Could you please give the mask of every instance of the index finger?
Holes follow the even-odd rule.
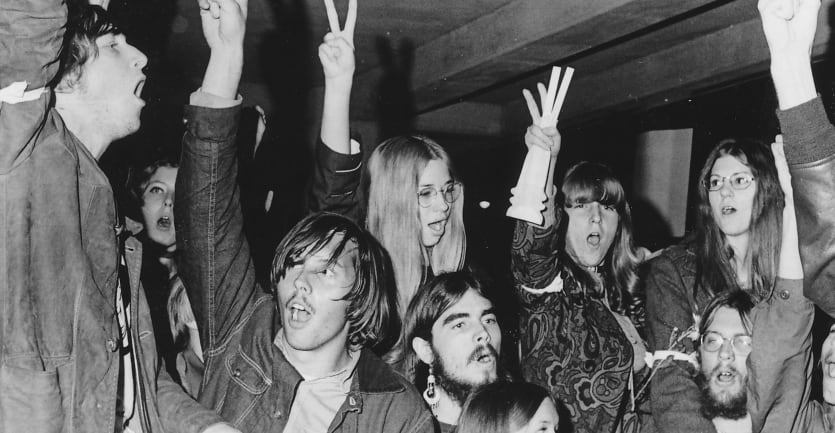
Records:
[[[353,47],[353,40],[357,15],[357,0],[349,0],[348,9],[345,26],[343,30],[345,34],[346,38],[351,44]]]
[[[335,33],[341,31],[339,23],[338,15],[333,0],[324,0],[326,11],[331,32]]]
[[[523,89],[523,95],[526,101],[528,109],[532,119],[532,123],[535,125],[539,124],[541,117],[539,113],[539,110],[530,91],[526,89]]]

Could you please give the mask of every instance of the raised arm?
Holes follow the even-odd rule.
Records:
[[[772,145],[779,178],[785,197],[782,228],[783,232],[778,267],[778,279],[771,298],[760,303],[752,313],[753,350],[748,359],[748,409],[752,422],[753,432],[806,432],[804,412],[809,400],[812,365],[811,346],[812,340],[811,331],[814,315],[814,306],[802,295],[803,272],[798,245],[797,228],[790,177],[782,145],[778,135],[778,141]]]
[[[511,253],[513,274],[518,286],[522,289],[521,293],[523,304],[531,294],[523,288],[538,290],[552,284],[559,274],[559,267],[557,261],[559,241],[557,231],[562,210],[556,209],[555,198],[555,188],[553,184],[554,168],[561,146],[561,137],[555,125],[556,120],[543,122],[543,116],[531,93],[526,88],[523,92],[532,121],[525,134],[525,143],[528,148],[538,147],[548,151],[551,159],[545,187],[547,196],[542,227],[517,219],[515,227]],[[542,111],[547,112],[549,107],[546,87],[539,82],[538,88],[542,105]]]
[[[354,42],[354,33],[357,16],[357,0],[349,0],[347,17],[344,28],[340,28],[338,16],[333,0],[324,0],[331,29],[325,36],[318,52],[325,79],[325,88],[320,139],[316,147],[316,161],[311,189],[310,205],[311,211],[330,211],[345,215],[358,221],[362,218],[360,214],[358,192],[360,179],[362,158],[359,143],[351,139],[349,126],[351,89],[355,67]]]
[[[817,96],[811,68],[810,56],[819,17],[820,0],[762,0],[758,3],[764,31],[771,55],[771,73],[778,99],[778,115],[785,143],[785,152],[792,178],[799,235],[800,251],[805,275],[804,294],[830,316],[835,316],[835,216],[835,163],[830,159],[835,153],[835,130],[829,122],[820,100]]]
[[[205,36],[212,52],[201,89],[191,96],[192,105],[185,108],[187,125],[177,182],[175,210],[181,275],[188,290],[204,350],[211,350],[222,342],[258,293],[254,269],[243,230],[243,219],[237,182],[237,163],[235,143],[240,102],[236,96],[242,61],[243,39],[247,0],[199,0]]]
[[[56,75],[58,67],[56,60],[61,46],[67,17],[67,8],[62,0],[3,0],[0,10],[0,175],[9,173],[30,155],[37,142],[37,132],[42,126],[49,109],[50,91],[38,92]]]

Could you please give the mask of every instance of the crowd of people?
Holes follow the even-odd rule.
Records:
[[[771,145],[735,137],[718,142],[698,173],[698,216],[693,233],[680,243],[653,253],[634,244],[629,197],[612,169],[597,162],[577,161],[556,186],[551,172],[547,180],[542,225],[517,220],[510,255],[520,322],[502,324],[489,282],[473,270],[467,255],[463,185],[446,150],[430,137],[415,134],[387,138],[365,159],[349,127],[357,1],[350,0],[344,27],[331,0],[325,0],[330,26],[318,51],[325,82],[321,129],[315,148],[308,214],[281,239],[263,270],[248,236],[238,129],[244,101],[238,92],[244,57],[248,0],[197,0],[209,57],[201,86],[189,96],[180,159],[162,159],[134,172],[129,188],[141,222],[123,216],[98,161],[110,144],[139,130],[147,56],[130,44],[108,12],[108,0],[5,0],[0,7],[0,383],[0,432],[128,432],[132,433],[339,432],[816,432],[835,431],[835,324],[821,349],[823,401],[812,401],[812,325],[815,307],[835,318],[835,132],[817,94],[811,68],[811,49],[818,21],[820,0],[759,0],[759,11],[768,47],[782,133]],[[532,123],[524,137],[527,147],[547,149],[555,166],[563,143],[557,128],[541,126],[530,100]],[[141,277],[143,256],[163,268],[163,284]],[[145,296],[147,284],[159,284],[164,300]]]

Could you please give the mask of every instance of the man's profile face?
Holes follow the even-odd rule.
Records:
[[[339,258],[333,263],[328,263],[334,249],[341,240],[341,235],[337,235],[319,251],[312,253],[305,251],[300,258],[285,271],[285,275],[277,283],[278,305],[281,316],[282,326],[286,342],[293,349],[299,351],[314,351],[327,347],[345,348],[348,343],[349,323],[347,317],[348,301],[342,300],[349,292],[355,280],[356,245],[352,242],[348,242]]]
[[[100,123],[100,127],[115,140],[136,132],[140,125],[140,113],[145,103],[140,97],[145,81],[145,76],[142,70],[147,65],[147,56],[127,42],[124,35],[111,33],[98,37],[95,42],[98,50],[97,56],[91,56],[83,66],[80,78],[74,85],[71,92],[76,94],[82,100],[88,115]]]
[[[751,350],[749,332],[745,327],[737,310],[724,306],[719,308],[714,312],[713,320],[702,337],[702,343],[699,349],[701,368],[699,382],[703,395],[703,411],[711,417],[738,419],[747,413],[746,405],[747,397],[746,391],[747,375],[746,361]]]
[[[501,344],[501,332],[491,302],[470,288],[459,301],[447,309],[433,325],[431,346],[434,357],[432,364],[441,387],[461,403],[471,389],[497,380],[499,367],[499,356]]]

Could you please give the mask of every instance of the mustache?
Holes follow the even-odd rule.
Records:
[[[493,359],[498,360],[498,354],[495,348],[488,344],[488,345],[481,346],[475,349],[471,354],[468,359],[468,363],[476,362],[480,357],[487,355],[492,356]]]

